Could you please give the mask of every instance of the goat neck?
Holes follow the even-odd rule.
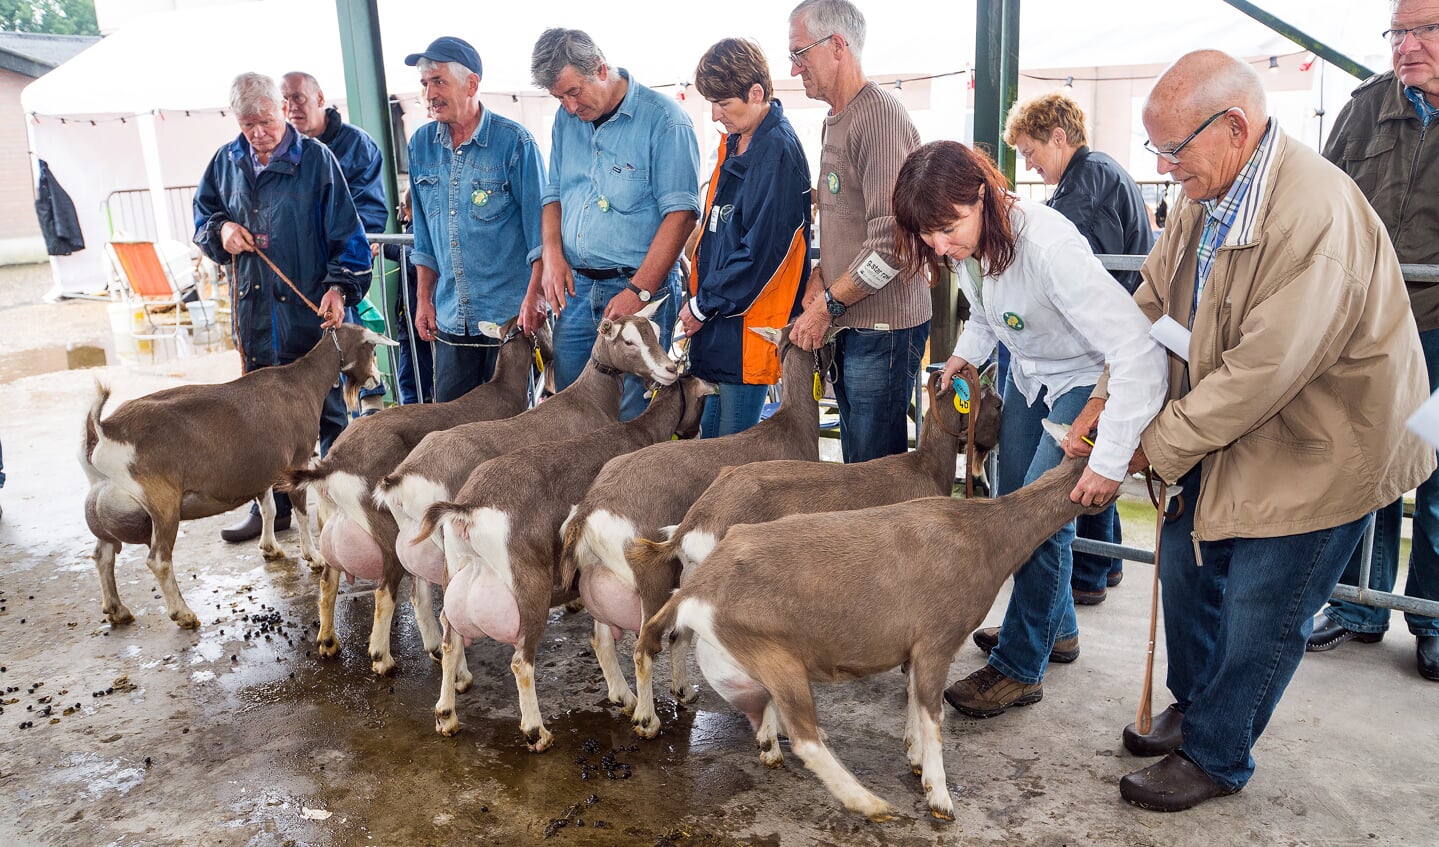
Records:
[[[937,394],[926,413],[915,451],[917,460],[926,477],[934,479],[937,491],[946,491],[953,485],[957,455],[965,449],[967,417],[953,410],[954,391],[950,389]]]
[[[816,354],[792,344],[787,344],[782,354],[782,371],[781,406],[777,414],[795,415],[807,412],[815,418],[817,438],[818,418],[818,401],[814,395],[814,378],[816,374]]]
[[[1016,491],[991,500],[957,500],[949,511],[946,523],[956,545],[989,551],[983,559],[1006,564],[1011,573],[1022,565],[1040,544],[1082,513],[1098,513],[1104,507],[1085,507],[1071,501],[1069,496],[1088,463],[1082,458],[1066,458],[1057,466],[1046,472],[1033,482]],[[982,520],[975,520],[975,509],[982,509]],[[945,528],[936,526],[936,531],[945,532]]]

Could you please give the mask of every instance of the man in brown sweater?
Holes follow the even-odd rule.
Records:
[[[794,9],[789,20],[790,73],[801,77],[807,96],[832,106],[824,125],[817,191],[820,263],[810,276],[802,311],[790,335],[804,349],[818,348],[830,326],[846,328],[835,340],[834,385],[840,413],[842,450],[846,462],[858,462],[907,450],[906,410],[929,332],[931,301],[923,278],[901,274],[895,255],[891,195],[899,167],[920,142],[918,133],[899,101],[867,80],[860,64],[866,25],[862,14],[849,0],[806,0]]]

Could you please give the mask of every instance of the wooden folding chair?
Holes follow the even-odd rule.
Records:
[[[149,332],[133,332],[137,340],[173,338],[182,332],[181,323],[185,312],[182,300],[182,293],[172,274],[163,262],[155,243],[150,241],[125,242],[111,241],[106,244],[118,277],[124,288],[126,302],[143,306]],[[168,312],[173,316],[168,322],[157,322],[156,316]]]

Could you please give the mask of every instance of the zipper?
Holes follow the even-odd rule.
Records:
[[[1421,131],[1411,163],[1409,178],[1401,207],[1398,224],[1393,241],[1396,245],[1400,242],[1404,226],[1406,222],[1408,204],[1413,193],[1414,183],[1418,173],[1417,168],[1427,134],[1428,124],[1421,124]]]

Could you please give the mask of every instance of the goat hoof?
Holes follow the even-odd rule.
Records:
[[[677,690],[672,690],[672,694],[676,700],[681,705],[691,705],[698,701],[699,696],[697,688],[693,686],[687,686]]]
[[[777,744],[768,749],[760,751],[759,757],[762,763],[769,768],[776,769],[783,766],[783,755]]]
[[[952,805],[947,808],[938,808],[934,806],[930,806],[930,813],[934,818],[945,821],[952,822],[955,820]]]
[[[435,663],[442,664],[443,660],[441,649],[437,647],[433,649],[427,649],[426,652],[429,658]]]
[[[317,641],[318,652],[321,658],[331,658],[338,654],[340,648],[337,639],[332,636],[328,636]]]
[[[306,559],[311,572],[317,574],[322,573],[328,565],[324,560],[310,559]]]
[[[638,702],[636,696],[631,692],[626,689],[623,693],[618,693],[611,691],[607,693],[607,701],[613,705],[620,706],[623,713],[631,716]]]
[[[281,548],[277,546],[275,547],[261,547],[262,557],[267,561],[279,561],[287,558],[285,551]]]
[[[891,809],[886,805],[883,810],[865,815],[872,823],[884,823],[893,819],[894,815]]]
[[[437,732],[447,737],[451,737],[457,734],[460,729],[460,724],[454,711],[448,710],[436,710],[435,715],[435,727]]]
[[[910,765],[912,774],[916,776],[922,776],[922,763],[913,763],[912,761]]]
[[[457,693],[463,693],[469,690],[473,683],[473,676],[468,673],[456,677],[454,685]]]
[[[126,625],[134,622],[134,616],[125,606],[120,606],[115,610],[103,610],[108,620],[113,626]]]
[[[378,653],[371,653],[372,665],[372,669],[375,674],[382,677],[390,675],[396,669],[396,662],[392,657],[384,656]]]
[[[531,730],[524,731],[528,749],[532,752],[537,753],[541,753],[549,749],[553,742],[553,735],[542,726]]]
[[[197,629],[199,625],[199,620],[189,609],[180,612],[172,613],[170,617],[181,629]]]
[[[584,610],[585,607],[582,599],[577,598],[568,602],[563,605],[564,612],[571,615],[576,614]]]
[[[642,738],[649,739],[653,739],[658,735],[662,725],[656,715],[651,715],[640,718],[636,718],[632,720],[632,724],[635,734]]]

